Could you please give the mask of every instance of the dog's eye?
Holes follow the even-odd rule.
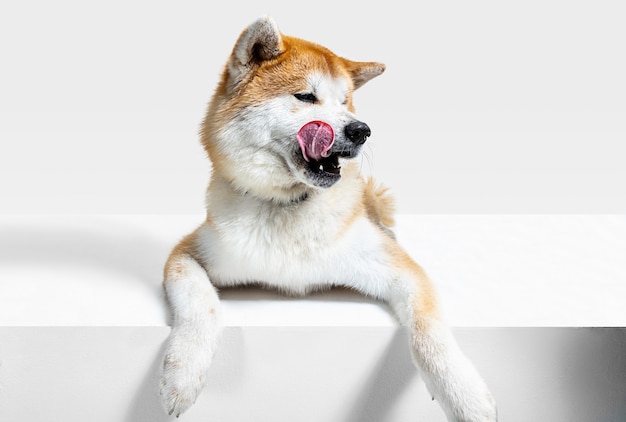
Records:
[[[293,95],[299,100],[304,102],[313,103],[317,102],[317,98],[314,94],[310,93],[297,93]]]

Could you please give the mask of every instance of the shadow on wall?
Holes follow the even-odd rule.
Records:
[[[626,328],[522,327],[495,328],[456,328],[455,333],[460,345],[476,365],[490,387],[497,401],[500,419],[513,422],[539,421],[572,422],[626,422]]]
[[[567,394],[570,403],[586,403],[586,406],[571,406],[572,414],[568,415],[572,420],[607,421],[626,421],[626,328],[580,328],[577,335],[573,335],[563,343],[563,358],[561,371],[563,379],[563,387]],[[570,357],[575,364],[567,364]]]
[[[376,366],[372,371],[359,396],[352,406],[350,415],[346,418],[346,422],[378,422],[386,420],[389,413],[394,407],[396,401],[414,378],[419,375],[410,357],[408,333],[406,329],[398,329]]]
[[[162,237],[153,235],[150,230],[124,221],[119,221],[114,218],[93,216],[75,216],[71,221],[66,218],[15,219],[10,223],[0,220],[0,269],[4,265],[27,269],[44,270],[66,269],[87,270],[96,274],[100,271],[115,275],[119,274],[124,281],[139,283],[142,289],[147,289],[151,297],[162,303],[165,321],[169,326],[171,317],[162,287],[163,267],[171,250],[179,239],[172,239],[170,243]],[[88,287],[90,280],[88,276],[79,280]],[[53,279],[42,278],[36,282],[45,283]],[[111,277],[112,282],[119,281]]]
[[[91,224],[85,224],[84,229],[79,229],[80,224],[65,225],[57,224],[53,227],[49,224],[16,224],[0,226],[0,264],[18,264],[32,267],[53,265],[98,268],[129,274],[152,289],[161,289],[162,269],[170,249],[174,245],[167,245],[135,227],[114,223],[109,220],[103,220],[102,225],[95,227]]]
[[[126,276],[124,280],[133,280],[144,285],[158,298],[162,298],[162,268],[173,245],[154,237],[147,231],[109,219],[95,220],[91,217],[82,225],[80,220],[67,223],[51,221],[33,224],[0,224],[0,266],[11,265],[27,268],[84,268],[115,273]],[[143,379],[128,411],[126,420],[130,422],[149,421],[153,422],[170,420],[161,407],[158,394],[158,378],[164,347],[163,343]],[[162,327],[165,337],[170,328]],[[89,283],[89,279],[84,279],[84,283]],[[42,278],[42,282],[48,281]]]
[[[159,385],[160,371],[165,351],[166,343],[164,342],[154,358],[149,370],[144,377],[132,401],[125,420],[127,422],[135,422],[144,421],[157,422],[171,420],[161,406],[159,392]]]

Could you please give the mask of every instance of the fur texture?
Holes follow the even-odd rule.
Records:
[[[354,62],[338,56],[320,45],[281,34],[272,18],[261,18],[244,30],[234,46],[204,120],[200,139],[214,166],[206,197],[207,205],[206,222],[175,246],[165,266],[164,287],[173,313],[173,324],[164,358],[161,379],[161,398],[166,412],[178,415],[191,406],[202,388],[222,330],[217,288],[258,282],[295,295],[331,285],[348,287],[388,303],[401,323],[411,331],[411,353],[433,397],[438,400],[450,421],[496,421],[496,405],[483,380],[464,356],[439,315],[435,291],[425,273],[397,243],[391,229],[393,222],[393,202],[385,188],[362,178],[354,161],[370,129],[355,118],[352,92],[383,72],[384,65],[374,62]],[[332,125],[335,136],[329,158],[306,161],[295,137],[300,127],[317,119]]]

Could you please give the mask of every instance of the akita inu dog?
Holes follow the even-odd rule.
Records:
[[[355,159],[370,134],[369,126],[355,117],[352,92],[383,72],[386,66],[375,62],[355,62],[338,56],[320,45],[281,34],[272,18],[260,18],[241,33],[228,60],[202,126],[201,141],[214,167],[206,196],[206,221],[173,249],[164,269],[164,287],[173,315],[173,324],[166,348],[161,375],[161,397],[165,411],[178,415],[190,407],[204,384],[221,330],[218,288],[257,282],[295,295],[330,286],[344,286],[387,303],[402,324],[409,328],[411,353],[433,398],[438,400],[450,421],[496,421],[496,405],[485,383],[457,345],[440,316],[433,287],[424,272],[397,243],[392,232],[392,202],[384,190],[361,176]]]

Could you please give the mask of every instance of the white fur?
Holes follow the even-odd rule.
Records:
[[[218,321],[208,318],[207,308],[218,308],[217,299],[206,275],[215,286],[233,286],[258,281],[291,294],[304,294],[309,291],[334,285],[348,286],[389,303],[402,324],[411,327],[415,324],[411,299],[421,292],[410,274],[394,268],[385,252],[385,245],[389,240],[380,228],[361,216],[339,237],[342,219],[337,219],[359,199],[353,194],[356,190],[331,189],[322,193],[330,201],[336,200],[332,211],[316,202],[281,206],[247,195],[238,194],[224,182],[220,188],[214,183],[210,192],[212,226],[204,225],[198,232],[200,259],[206,269],[206,273],[193,261],[183,262],[189,277],[166,284],[174,314],[179,316],[175,323],[168,350],[182,362],[188,362],[186,371],[171,370],[164,374],[166,395],[181,397],[163,404],[179,414],[192,404],[204,381],[220,330]],[[426,332],[417,331],[412,336],[412,354],[432,395],[440,402],[450,421],[495,421],[495,403],[482,379],[462,353],[447,328],[440,321],[429,321],[433,327]],[[167,390],[168,385],[179,386],[174,394]]]
[[[328,123],[334,128],[341,128],[356,118],[345,103],[348,86],[348,81],[342,78],[333,78],[314,72],[308,78],[309,91],[314,92],[321,104],[314,106],[297,100],[293,95],[284,95],[269,99],[262,104],[247,108],[240,113],[217,133],[216,140],[220,150],[238,164],[227,176],[242,191],[252,191],[264,198],[276,198],[282,190],[288,190],[296,183],[309,183],[303,172],[297,168],[291,158],[293,149],[298,147],[293,136],[303,125],[312,120],[322,120]],[[335,135],[339,140],[343,137],[342,129],[335,129]],[[289,167],[284,166],[285,161]]]
[[[260,282],[293,294],[303,294],[319,286],[334,284],[349,285],[376,285],[380,279],[389,279],[388,266],[382,248],[383,239],[379,230],[362,216],[340,237],[336,234],[341,231],[341,220],[332,218],[333,211],[319,207],[316,202],[280,207],[251,196],[234,196],[220,190],[221,201],[211,197],[216,206],[211,209],[212,220],[217,229],[204,227],[199,235],[204,248],[203,259],[209,263],[207,267],[212,282],[217,286],[234,285],[249,282]],[[349,193],[333,202],[337,215],[341,215],[342,208],[350,209],[358,198]],[[334,191],[321,193],[328,196],[327,201],[334,201]]]
[[[305,294],[311,290],[336,285],[347,286],[388,303],[402,324],[410,328],[411,336],[411,353],[433,397],[438,400],[451,422],[493,422],[497,419],[494,401],[482,379],[458,347],[449,330],[434,311],[424,311],[420,306],[422,295],[434,302],[427,280],[386,231],[366,213],[363,203],[365,184],[353,165],[342,169],[342,178],[330,187],[316,187],[298,165],[296,133],[309,120],[323,120],[332,126],[337,136],[336,142],[345,142],[342,129],[355,118],[346,105],[350,81],[344,77],[333,78],[313,70],[306,79],[309,90],[320,100],[314,105],[300,102],[291,94],[277,95],[251,107],[245,107],[214,134],[218,150],[229,161],[212,178],[207,194],[207,223],[200,227],[188,243],[173,253],[166,268],[165,287],[174,318],[165,356],[161,382],[162,403],[167,411],[178,415],[192,405],[204,383],[221,330],[219,302],[215,287],[260,283],[291,294]],[[230,61],[231,75],[243,81],[254,43],[268,42],[267,51],[281,43],[275,24],[262,20],[252,25],[240,38]],[[360,74],[359,85],[369,79]]]
[[[331,114],[340,115],[345,109],[349,85],[347,81],[341,78],[331,78],[319,72],[311,72],[307,81],[309,88],[316,96],[320,101],[324,103],[324,108]]]
[[[197,395],[206,382],[206,374],[209,368],[222,330],[221,309],[217,293],[209,281],[205,271],[196,261],[188,257],[180,257],[172,266],[176,268],[166,274],[165,288],[174,318],[172,331],[168,339],[167,351],[164,360],[163,371],[160,383],[163,404],[170,414],[175,412],[177,416],[195,402]]]

